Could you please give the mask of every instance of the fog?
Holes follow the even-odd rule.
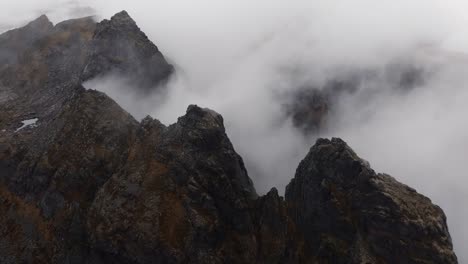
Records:
[[[464,114],[468,112],[468,91],[465,87],[468,79],[468,27],[464,12],[468,7],[464,1],[448,0],[378,1],[364,0],[350,1],[340,0],[292,1],[269,0],[183,1],[119,1],[89,0],[75,1],[45,0],[40,2],[19,0],[14,2],[0,0],[0,29],[6,29],[23,24],[42,13],[46,13],[55,22],[68,18],[94,14],[98,19],[106,18],[123,9],[127,10],[141,28],[175,66],[177,71],[165,88],[167,93],[143,96],[133,93],[128,82],[111,76],[87,82],[86,87],[105,91],[138,119],[148,114],[169,125],[183,114],[189,103],[211,108],[223,115],[228,133],[236,149],[242,156],[259,193],[264,193],[272,187],[283,189],[293,176],[295,169],[317,137],[341,137],[362,157],[370,162],[375,171],[388,173],[426,195],[443,208],[448,217],[449,226],[460,263],[468,263],[468,254],[462,249],[468,242],[468,210],[465,205],[468,201],[468,192],[466,166],[468,162],[468,121]],[[392,79],[378,77],[361,83],[357,92],[341,98],[329,118],[327,129],[317,134],[304,134],[293,126],[290,118],[285,114],[284,106],[291,98],[291,92],[306,84],[320,85],[343,70],[359,70],[374,69],[379,77],[385,72],[385,67],[397,60],[404,60],[423,67],[426,71],[424,83],[413,89],[403,91],[392,89]]]

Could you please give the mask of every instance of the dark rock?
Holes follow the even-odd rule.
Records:
[[[17,58],[0,70],[0,110],[0,263],[251,263],[457,263],[443,212],[427,198],[389,176],[377,174],[340,139],[319,140],[299,166],[295,177],[287,187],[285,201],[274,188],[266,196],[258,197],[242,161],[226,134],[222,116],[211,110],[192,105],[176,123],[168,127],[148,116],[139,123],[104,93],[83,89],[81,82],[87,64],[98,75],[118,70],[136,77],[129,67],[151,64],[163,73],[168,64],[158,66],[162,56],[124,11],[98,25],[88,18],[65,21],[51,28],[43,17],[36,23],[45,33],[17,52]],[[142,46],[139,54],[124,53],[123,62],[116,64],[107,60],[117,48],[108,40],[113,38]],[[36,125],[17,130],[26,119],[37,119]],[[109,50],[101,50],[100,39],[107,43]],[[160,77],[147,80],[154,84],[161,81]],[[146,61],[147,54],[159,59]],[[144,75],[154,73],[150,68]]]
[[[10,31],[0,35],[0,51],[4,50],[7,55],[16,58],[0,65],[0,123],[12,128],[19,125],[21,121],[26,119],[36,113],[33,117],[43,118],[56,115],[63,103],[76,92],[76,87],[80,87],[83,81],[98,76],[102,76],[120,71],[119,76],[135,81],[130,86],[137,90],[141,88],[155,88],[170,77],[173,67],[168,64],[157,48],[136,25],[126,12],[121,12],[109,20],[97,23],[90,17],[68,20],[54,26],[44,16],[22,28]],[[19,47],[14,49],[10,47]]]
[[[18,262],[27,259],[29,254],[38,254],[33,262],[38,263],[60,263],[71,254],[85,255],[86,247],[85,219],[87,210],[91,203],[97,190],[108,180],[126,158],[130,144],[137,126],[137,122],[108,97],[100,93],[82,89],[79,93],[64,104],[61,113],[52,120],[43,123],[26,134],[11,134],[0,139],[9,143],[9,151],[3,155],[0,171],[8,173],[0,174],[1,196],[3,200],[1,211],[10,213],[0,216],[0,223],[9,228],[1,236],[0,240],[15,246],[0,253],[15,256]],[[28,232],[18,223],[28,223]]]
[[[284,110],[287,117],[291,118],[294,126],[306,134],[318,134],[321,132],[326,131],[330,124],[333,124],[334,113],[339,110],[342,105],[348,103],[347,99],[352,96],[364,106],[378,99],[382,92],[389,91],[403,95],[416,88],[421,87],[425,84],[429,67],[426,65],[421,65],[415,62],[402,60],[393,62],[380,69],[348,70],[342,73],[341,70],[337,70],[321,84],[304,84],[296,89],[285,104]]]
[[[328,116],[330,104],[328,97],[324,93],[319,90],[315,89],[300,89],[295,96],[294,103],[288,104],[287,107],[287,115],[291,116],[294,126],[302,130],[307,133],[312,132],[317,132],[321,129],[326,125],[326,120]]]
[[[340,104],[343,97],[357,92],[362,82],[371,75],[368,71],[360,73],[348,74],[327,80],[322,86],[312,85],[304,85],[296,90],[289,101],[285,106],[286,115],[291,117],[294,126],[298,128],[306,134],[313,133],[318,133],[327,128],[330,115]]]
[[[82,78],[84,81],[99,76],[110,73],[120,77],[128,78],[132,84],[144,88],[153,88],[162,82],[167,81],[174,69],[172,65],[168,64],[165,58],[157,48],[138,27],[133,19],[124,11],[113,16],[110,20],[104,20],[98,24],[92,41],[89,50],[89,60],[83,72]]]
[[[164,126],[157,121],[145,120],[137,133],[137,138],[125,166],[106,183],[96,197],[89,214],[88,222],[92,246],[107,258],[117,254],[121,260],[138,263],[180,263],[189,260],[193,263],[232,263],[236,257],[235,263],[247,263],[255,257],[255,241],[253,221],[249,211],[249,204],[256,196],[252,183],[248,177],[241,159],[235,152],[225,133],[221,116],[213,111],[189,105],[186,115],[180,118],[177,123],[169,127]]]
[[[0,35],[0,69],[5,66],[9,64],[15,63],[18,59],[18,55],[25,51],[27,49],[31,47],[34,42],[48,34],[52,29],[53,25],[45,15],[40,16],[40,17],[21,28],[11,30]]]
[[[295,177],[287,187],[285,195],[290,214],[298,228],[297,232],[304,236],[306,257],[319,263],[458,263],[452,249],[451,239],[448,232],[445,215],[440,208],[432,204],[430,200],[387,175],[375,173],[364,160],[360,159],[341,139],[328,140],[320,139],[299,166]]]
[[[257,202],[256,214],[257,216],[256,222],[257,232],[258,254],[257,258],[259,263],[286,263],[287,259],[291,263],[298,262],[295,258],[286,254],[289,249],[288,239],[289,240],[294,238],[288,236],[292,232],[291,227],[293,224],[288,216],[287,207],[283,198],[279,196],[278,191],[274,188],[264,196],[259,198]]]

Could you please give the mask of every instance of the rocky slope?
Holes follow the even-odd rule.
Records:
[[[377,174],[340,139],[318,140],[300,165],[283,198],[274,189],[264,196],[258,196],[240,157],[235,151],[225,131],[222,117],[214,111],[191,105],[175,124],[167,127],[149,116],[139,123],[105,94],[82,88],[83,80],[110,73],[125,73],[129,79],[140,80],[136,88],[151,89],[167,79],[173,70],[158,50],[139,29],[127,13],[123,12],[98,24],[89,18],[66,21],[53,26],[44,16],[22,28],[0,35],[0,50],[3,55],[0,70],[0,213],[0,263],[337,263],[457,263],[443,211],[428,199],[387,175]]]

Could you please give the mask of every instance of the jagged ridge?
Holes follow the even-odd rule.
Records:
[[[149,117],[139,123],[104,93],[84,89],[81,85],[86,65],[97,61],[95,69],[107,69],[109,61],[89,59],[87,47],[107,34],[128,39],[135,32],[137,41],[144,38],[128,14],[121,13],[97,26],[90,18],[67,21],[48,29],[45,35],[32,42],[25,57],[35,59],[33,66],[20,61],[6,66],[0,79],[3,95],[9,91],[7,87],[26,92],[24,98],[7,97],[1,104],[0,128],[0,259],[2,263],[340,263],[457,263],[443,212],[428,199],[386,175],[377,174],[340,139],[319,140],[299,166],[295,176],[286,189],[285,200],[274,189],[264,196],[258,197],[241,158],[235,151],[225,132],[223,117],[211,110],[189,105],[185,115],[168,127]],[[16,131],[22,120],[35,117],[39,119],[36,125]],[[125,70],[127,63],[141,63],[138,57],[127,56],[128,61],[118,65],[116,69]],[[91,57],[110,56],[92,49]],[[37,71],[46,64],[46,72]],[[148,50],[156,52],[151,43]]]

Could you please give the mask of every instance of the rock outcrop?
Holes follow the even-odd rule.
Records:
[[[90,17],[65,21],[53,26],[46,16],[41,17],[22,28],[10,31],[0,35],[0,100],[2,111],[0,122],[10,122],[10,114],[22,112],[45,112],[51,108],[51,104],[60,104],[73,93],[82,82],[91,78],[116,74],[131,81],[138,80],[133,83],[133,87],[143,92],[155,90],[170,77],[173,71],[173,66],[167,63],[164,57],[157,48],[136,25],[126,12],[121,12],[109,20],[97,23]],[[20,110],[26,106],[27,110]]]
[[[45,15],[40,16],[40,17],[21,28],[11,30],[0,35],[0,65],[5,66],[9,64],[15,63],[17,59],[16,55],[23,52],[31,45],[36,41],[40,39],[49,33],[53,29],[53,25]]]
[[[253,234],[254,225],[249,206],[257,195],[244,167],[242,160],[235,152],[224,131],[223,121],[220,115],[212,111],[194,106],[189,106],[186,115],[180,118],[176,124],[166,127],[157,121],[150,118],[143,120],[137,132],[137,136],[125,164],[98,192],[90,210],[88,218],[91,245],[107,263],[116,263],[248,263],[255,258],[255,238]]]
[[[448,232],[444,212],[427,198],[419,194],[413,189],[398,182],[389,175],[375,173],[366,161],[360,159],[344,141],[335,138],[331,140],[319,139],[299,166],[295,177],[287,187],[285,196],[290,215],[297,226],[298,234],[304,236],[305,243],[300,246],[312,263],[374,263],[456,263],[456,258],[452,250],[451,238]]]
[[[340,139],[318,140],[300,165],[283,198],[275,188],[263,196],[258,196],[240,157],[227,137],[221,115],[211,110],[192,105],[174,125],[166,126],[148,116],[139,123],[104,93],[82,88],[83,80],[118,70],[157,86],[172,71],[157,49],[139,30],[127,13],[123,12],[97,25],[91,18],[72,20],[52,26],[44,16],[34,23],[42,25],[34,40],[25,41],[0,69],[0,169],[0,263],[86,263],[93,264],[116,263],[339,263],[457,263],[443,211],[427,198],[389,176],[376,173]],[[108,41],[114,38],[128,44],[133,42],[141,53],[118,53],[120,42]],[[30,26],[0,36],[2,43],[12,43],[9,36],[28,32]],[[122,55],[116,62],[110,58]],[[5,44],[0,48],[6,50],[9,46]]]
[[[84,69],[82,79],[87,80],[96,77],[105,73],[111,73],[121,77],[128,78],[132,84],[144,88],[151,88],[167,80],[173,71],[172,65],[168,64],[164,57],[157,48],[138,27],[134,20],[130,17],[125,10],[113,16],[110,20],[105,20],[97,24],[93,39],[91,41],[89,49],[89,60]]]

